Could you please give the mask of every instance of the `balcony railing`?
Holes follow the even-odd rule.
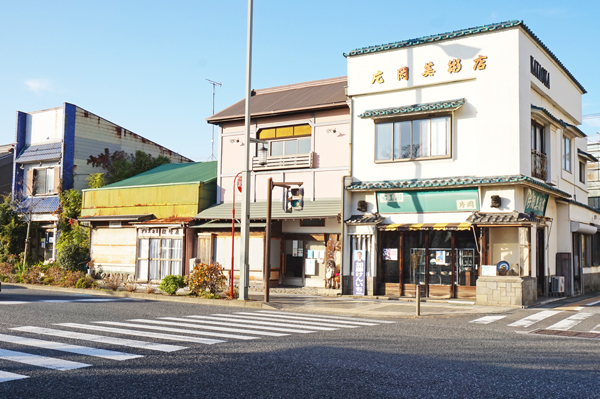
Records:
[[[532,149],[531,151],[532,159],[532,175],[533,177],[541,179],[545,181],[547,180],[547,155],[540,152],[536,150]]]
[[[267,165],[260,165],[257,157],[252,157],[252,168],[254,171],[263,170],[285,169],[308,168],[313,168],[313,152],[306,154],[275,156],[271,156],[267,157]]]

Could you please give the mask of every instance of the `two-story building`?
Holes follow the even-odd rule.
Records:
[[[86,179],[92,173],[101,173],[105,170],[88,163],[88,158],[106,152],[123,151],[131,154],[141,150],[153,156],[164,155],[176,163],[193,161],[73,104],[65,103],[61,107],[26,113],[17,111],[16,136],[14,151],[12,182],[12,193],[13,199],[19,200],[24,213],[40,224],[39,235],[32,237],[32,247],[34,258],[42,260],[56,259],[56,251],[54,243],[57,234],[57,212],[59,205],[58,193],[63,190],[74,189],[81,190],[87,187]]]
[[[13,144],[8,144],[6,145],[0,145],[0,195],[5,195],[10,194],[11,190],[12,175],[13,167]]]
[[[599,260],[590,247],[600,221],[598,213],[587,206],[586,163],[595,159],[587,153],[585,135],[577,126],[582,121],[581,98],[586,91],[553,52],[521,21],[512,21],[358,49],[346,54],[348,66],[348,91],[351,113],[351,176],[345,181],[344,293],[353,293],[355,261],[366,259],[366,293],[414,297],[419,286],[425,296],[443,298],[471,298],[482,304],[526,305],[560,287],[554,276],[563,276],[567,295],[577,295],[599,277]]]
[[[304,193],[304,210],[287,213],[282,210],[283,189],[276,187],[273,191],[272,211],[273,227],[270,259],[271,267],[271,283],[295,286],[324,287],[326,260],[333,259],[339,271],[341,262],[340,243],[342,231],[341,217],[342,205],[342,177],[348,174],[350,123],[345,90],[346,76],[253,91],[251,102],[251,136],[267,143],[258,145],[245,142],[245,125],[244,121],[245,99],[206,119],[210,123],[218,125],[219,154],[217,178],[217,205],[201,212],[195,217],[204,223],[198,228],[199,246],[198,255],[201,261],[218,262],[230,271],[232,255],[232,208],[235,203],[235,217],[238,221],[241,205],[241,196],[236,197],[236,176],[242,171],[246,146],[250,145],[255,156],[260,150],[267,152],[266,163],[262,164],[256,156],[252,159],[250,217],[251,221],[250,252],[250,284],[262,285],[263,252],[266,218],[267,181],[270,177],[276,182],[301,182]],[[239,271],[238,258],[239,225],[236,221],[234,228],[234,269]]]

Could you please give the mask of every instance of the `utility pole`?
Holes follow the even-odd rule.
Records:
[[[251,139],[250,135],[251,113],[250,105],[251,95],[251,76],[252,54],[252,28],[253,0],[248,0],[247,52],[246,73],[245,125],[245,141],[244,162],[242,172],[242,207],[241,211],[240,246],[240,258],[239,300],[249,300],[249,243],[250,221],[250,178],[251,170],[250,159]]]
[[[221,87],[223,85],[219,82],[213,81],[209,79],[205,79],[213,86],[212,107],[212,115],[214,115],[215,111],[215,86],[217,86]],[[212,128],[211,147],[211,155],[208,160],[213,161],[217,160],[214,150],[214,124],[212,124]]]

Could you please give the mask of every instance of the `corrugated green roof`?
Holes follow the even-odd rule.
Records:
[[[461,107],[465,103],[465,99],[464,98],[458,99],[428,103],[408,105],[407,106],[395,107],[380,109],[368,110],[357,116],[361,118],[365,118],[383,116],[407,115],[417,113],[432,111],[446,111],[455,110]]]
[[[304,201],[303,210],[290,213],[284,213],[281,202],[273,201],[272,206],[272,219],[304,219],[333,217],[337,216],[342,210],[342,203],[341,199],[319,199],[315,201]],[[194,219],[208,219],[231,220],[232,214],[232,202],[224,203],[207,208],[196,215]],[[250,205],[250,220],[266,220],[267,202],[252,202]],[[237,220],[241,217],[241,203],[236,202],[235,207],[235,216]]]
[[[584,88],[550,49],[532,32],[530,28],[525,25],[522,20],[512,20],[503,22],[486,25],[444,33],[427,36],[380,45],[365,47],[353,50],[348,53],[343,53],[344,57],[354,56],[358,55],[391,50],[436,42],[444,40],[459,38],[467,36],[511,28],[518,26],[522,27],[537,44],[541,46],[546,52],[564,71],[568,75],[584,94],[588,92]]]
[[[102,189],[156,185],[188,183],[207,182],[216,179],[217,175],[217,161],[209,162],[182,163],[176,164],[165,164],[127,179],[102,187]]]

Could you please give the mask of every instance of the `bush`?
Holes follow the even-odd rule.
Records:
[[[185,283],[189,286],[190,294],[198,296],[205,296],[209,293],[211,297],[218,296],[219,293],[223,291],[226,282],[226,278],[223,274],[223,267],[216,263],[211,264],[200,264],[196,265],[189,275],[185,277]]]
[[[89,259],[89,248],[81,245],[77,242],[65,242],[58,253],[57,260],[61,267],[66,270],[75,271],[83,271],[85,268],[85,264]]]
[[[80,278],[76,283],[76,288],[81,288],[85,289],[90,288],[95,288],[97,285],[95,281],[92,277],[88,276],[87,276]]]
[[[60,284],[65,275],[65,270],[64,270],[60,267],[54,264],[48,268],[45,272],[45,274],[46,278],[51,279],[52,279],[54,285],[55,284]]]
[[[162,291],[170,295],[175,295],[175,294],[179,288],[183,288],[185,285],[184,278],[179,275],[167,275],[161,282],[158,288]]]
[[[39,265],[34,265],[24,270],[21,275],[23,282],[29,284],[41,284],[43,279],[42,272],[42,267]]]
[[[104,285],[108,286],[111,290],[116,291],[121,284],[121,276],[115,273],[111,274],[106,274],[102,280]]]
[[[138,287],[138,284],[136,280],[134,275],[129,275],[129,276],[124,284],[125,288],[127,292],[136,292]]]
[[[80,279],[85,277],[85,276],[82,272],[78,271],[67,271],[64,275],[61,281],[61,285],[64,287],[75,287],[77,283]]]
[[[0,279],[3,281],[14,279],[14,274],[15,270],[13,266],[9,263],[0,263]]]

